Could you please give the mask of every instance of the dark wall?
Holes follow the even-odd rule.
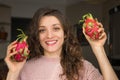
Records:
[[[11,26],[11,41],[12,41],[16,40],[17,36],[19,33],[17,30],[19,28],[23,30],[25,33],[27,31],[29,24],[31,20],[30,18],[24,18],[12,17],[11,22],[12,23]]]
[[[110,40],[109,38],[110,42],[110,61],[116,73],[119,79],[120,79],[120,67],[119,69],[120,65],[120,5],[118,6],[117,6],[113,8],[109,11],[110,19],[110,29],[109,27],[110,31],[109,29],[110,33]]]
[[[110,17],[110,29],[109,27],[110,31],[109,29],[110,33],[110,50],[111,56],[115,56],[119,55],[120,58],[120,6],[118,6],[113,8],[109,11]]]

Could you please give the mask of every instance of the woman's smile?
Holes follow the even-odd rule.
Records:
[[[45,41],[46,45],[50,46],[54,46],[57,42],[57,40],[47,40],[49,41]]]

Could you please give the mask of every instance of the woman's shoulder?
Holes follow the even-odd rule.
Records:
[[[82,60],[83,62],[83,68],[87,71],[98,70],[94,65],[92,65],[94,64],[89,61],[84,59]]]
[[[100,73],[98,68],[97,68],[89,61],[84,59],[83,62],[83,68],[82,68],[84,73],[84,77],[89,78],[91,79],[89,80],[103,80],[101,73]]]
[[[86,67],[90,66],[94,66],[91,62],[85,59],[81,60],[83,61],[83,66],[85,67],[88,66]]]
[[[39,61],[40,63],[41,58],[35,58],[27,60],[23,68],[24,69],[34,68],[37,64],[38,66]]]

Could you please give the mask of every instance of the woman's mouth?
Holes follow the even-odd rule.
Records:
[[[52,40],[50,41],[46,41],[46,43],[48,46],[52,46],[56,44],[57,40]]]

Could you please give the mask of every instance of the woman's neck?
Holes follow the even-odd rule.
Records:
[[[44,56],[54,58],[60,57],[61,53],[61,50],[57,50],[59,51],[52,52],[44,51]]]

